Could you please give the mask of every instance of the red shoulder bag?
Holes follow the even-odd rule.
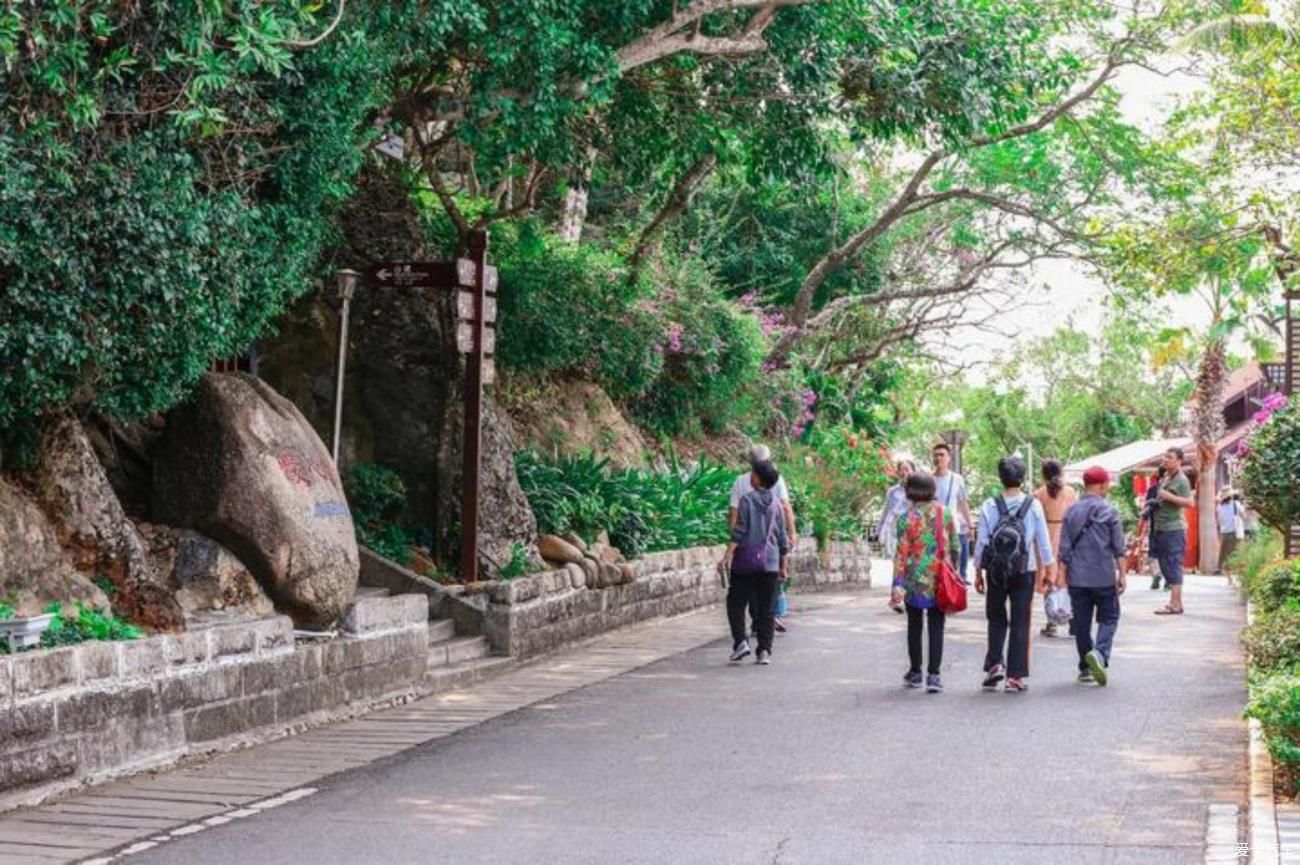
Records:
[[[967,588],[957,574],[948,556],[946,531],[944,524],[944,512],[942,506],[937,506],[937,556],[935,595],[937,608],[945,614],[954,614],[967,610]]]

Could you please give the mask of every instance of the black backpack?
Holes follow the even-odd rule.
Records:
[[[999,495],[994,498],[998,511],[998,520],[990,534],[982,555],[980,565],[990,582],[1005,586],[1011,576],[1025,572],[1028,553],[1028,540],[1025,529],[1025,521],[1034,501],[1032,497],[1025,495],[1015,513],[1011,513],[1003,496]]]

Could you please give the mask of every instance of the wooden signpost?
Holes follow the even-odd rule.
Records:
[[[461,579],[465,582],[477,582],[481,461],[483,387],[495,382],[495,364],[498,270],[487,264],[488,233],[477,229],[469,237],[469,257],[448,261],[390,261],[374,263],[367,271],[368,280],[374,286],[407,289],[436,289],[454,292],[453,303],[456,315],[455,334],[457,349],[466,359],[463,438],[461,541]]]

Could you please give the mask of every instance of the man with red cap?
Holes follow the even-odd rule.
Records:
[[[1068,586],[1073,612],[1074,631],[1079,659],[1079,682],[1106,685],[1112,646],[1120,615],[1119,596],[1125,591],[1127,574],[1125,538],[1120,518],[1115,508],[1105,499],[1111,480],[1106,468],[1092,466],[1084,472],[1085,495],[1065,515],[1062,527],[1057,586]],[[1097,623],[1095,647],[1093,636],[1094,613]]]

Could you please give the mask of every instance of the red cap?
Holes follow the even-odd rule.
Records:
[[[1093,466],[1086,469],[1083,474],[1083,481],[1085,485],[1095,485],[1110,483],[1110,474],[1107,469],[1099,466]]]

